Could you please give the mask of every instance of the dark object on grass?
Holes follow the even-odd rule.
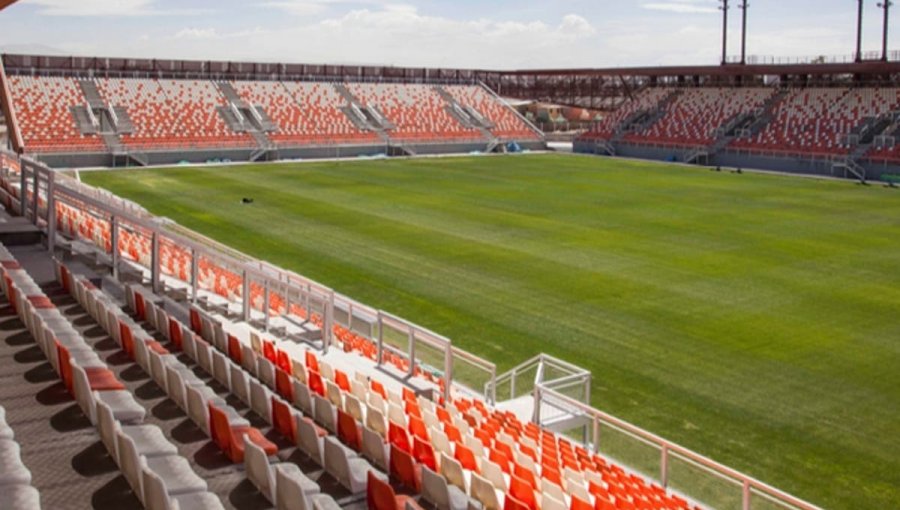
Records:
[[[254,199],[252,198],[251,198],[246,197],[242,198],[242,203],[245,204],[250,204],[254,202]]]
[[[743,172],[741,168],[738,168],[737,171],[738,174],[742,174]]]

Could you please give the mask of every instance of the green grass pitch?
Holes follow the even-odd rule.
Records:
[[[82,173],[82,178],[246,253],[304,274],[363,302],[407,318],[452,338],[457,345],[494,361],[501,372],[542,350],[592,370],[594,405],[826,508],[900,508],[900,192],[879,187],[775,175],[719,173],[669,165],[569,156],[530,156],[358,161]],[[253,197],[253,205],[241,205],[241,197]]]

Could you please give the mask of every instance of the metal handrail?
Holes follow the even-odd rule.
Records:
[[[668,487],[668,459],[671,454],[681,457],[721,477],[732,480],[741,485],[743,496],[742,510],[750,510],[752,502],[751,496],[754,490],[770,497],[775,501],[792,506],[800,510],[822,510],[820,507],[791,495],[743,473],[728,467],[676,443],[667,440],[659,436],[577,400],[560,393],[542,384],[537,384],[534,389],[535,413],[539,419],[540,406],[548,397],[577,410],[592,420],[592,444],[595,452],[599,453],[599,444],[600,440],[599,427],[601,423],[619,430],[649,445],[655,446],[661,450],[659,480],[663,487]]]

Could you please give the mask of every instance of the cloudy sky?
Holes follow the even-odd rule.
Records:
[[[591,67],[717,63],[720,52],[720,0],[23,0],[0,13],[0,52],[50,52],[80,55],[326,63],[351,63],[506,69],[546,67]],[[851,54],[855,43],[855,2],[851,0],[751,0],[748,54],[791,56]],[[880,49],[881,19],[876,0],[866,0],[865,50]],[[739,52],[740,11],[735,6],[731,10],[731,55]],[[892,29],[894,40],[900,31]]]

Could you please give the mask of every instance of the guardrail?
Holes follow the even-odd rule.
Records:
[[[454,373],[478,372],[491,383],[496,377],[496,369],[493,363],[455,347],[450,339],[387,312],[364,305],[304,276],[255,259],[178,225],[170,220],[154,217],[138,205],[69,178],[32,159],[1,151],[9,169],[2,170],[5,184],[17,188],[23,215],[47,232],[49,249],[54,250],[58,236],[76,238],[91,244],[108,257],[115,273],[123,259],[150,271],[150,283],[155,290],[162,290],[162,275],[186,285],[189,298],[196,301],[202,284],[199,280],[199,266],[206,263],[240,280],[240,286],[218,294],[229,303],[239,305],[245,322],[262,317],[263,327],[267,329],[272,317],[293,314],[292,304],[301,307],[307,314],[318,313],[323,319],[323,346],[326,350],[334,340],[334,312],[336,308],[347,314],[339,324],[379,346],[378,362],[383,363],[384,340],[379,326],[379,335],[359,331],[353,320],[361,314],[377,319],[378,323],[405,333],[410,341],[406,346],[393,345],[392,349],[409,362],[410,374],[418,367],[426,366],[442,380],[442,397],[449,399],[451,386],[466,386],[454,378]],[[91,221],[101,225],[108,236],[99,239],[85,235],[69,225],[57,225],[58,215],[66,208],[78,211]],[[125,234],[138,238],[151,246],[149,255],[135,256],[122,252],[118,239]],[[161,253],[165,250],[189,261],[189,274],[180,274],[163,266]],[[439,352],[441,363],[435,363],[433,357],[426,358],[420,348]],[[252,289],[262,294],[262,301],[253,302]],[[285,304],[280,310],[270,306],[276,299]],[[477,394],[472,388],[485,388],[483,382],[467,388],[470,393]],[[481,394],[485,400],[493,401],[493,395]]]
[[[595,453],[623,461],[610,453],[633,452],[637,447],[649,448],[657,452],[656,465],[658,476],[645,476],[658,482],[665,488],[689,495],[693,499],[715,508],[739,508],[746,510],[757,508],[779,508],[797,510],[822,510],[817,506],[802,500],[673,442],[667,440],[541,384],[534,386],[535,417],[540,423],[546,413],[566,413],[580,416],[589,424],[590,430],[588,443]],[[638,457],[645,457],[644,461],[636,464],[651,465],[645,453]],[[681,479],[685,472],[690,473],[691,481]],[[635,444],[623,446],[623,439]],[[624,462],[625,465],[635,466],[635,462]],[[687,491],[688,485],[696,490]],[[704,473],[710,480],[701,478]],[[611,443],[607,449],[606,440]]]
[[[117,247],[117,235],[123,231],[152,239],[151,263],[142,265],[150,270],[152,284],[158,287],[161,275],[160,246],[168,244],[190,252],[192,273],[183,282],[189,286],[192,298],[196,300],[198,287],[197,268],[201,257],[240,274],[243,284],[243,296],[248,296],[251,283],[261,284],[265,291],[264,310],[268,308],[271,293],[281,292],[288,304],[301,301],[306,311],[320,307],[324,317],[324,335],[331,337],[335,307],[347,310],[346,326],[352,329],[354,315],[375,316],[380,332],[366,337],[378,342],[379,361],[387,351],[408,358],[412,367],[430,364],[420,351],[429,348],[437,351],[444,363],[442,370],[444,399],[449,398],[451,385],[458,384],[457,373],[469,365],[489,380],[482,385],[469,385],[471,391],[482,387],[485,400],[496,403],[498,389],[508,385],[511,398],[531,392],[534,400],[533,421],[538,424],[555,417],[574,417],[589,426],[589,435],[584,442],[598,453],[617,460],[639,472],[656,470],[658,482],[664,487],[712,507],[752,509],[772,507],[799,510],[822,510],[811,504],[595,408],[590,405],[591,373],[579,367],[542,353],[498,377],[493,363],[455,347],[449,339],[399,317],[357,302],[305,277],[242,254],[237,258],[216,249],[217,243],[173,231],[170,223],[154,218],[138,206],[71,180],[34,161],[0,151],[3,169],[0,173],[4,187],[16,186],[23,215],[47,231],[49,248],[53,250],[56,237],[62,234],[57,225],[57,203],[89,213],[93,221],[110,223],[112,247]],[[406,335],[407,345],[400,345],[385,336],[384,327]],[[651,448],[653,460],[644,455],[635,460],[626,459],[636,448]],[[109,249],[113,267],[117,267],[121,254],[118,249]],[[250,317],[251,303],[245,298],[241,302],[245,320]],[[709,487],[716,483],[725,487],[713,491]],[[714,480],[713,484],[704,481],[704,477]],[[688,472],[688,481],[681,479]]]
[[[577,389],[581,402],[590,403],[590,389],[592,377],[589,371],[575,365],[546,354],[539,354],[496,377],[485,389],[485,393],[500,395],[500,401],[515,399],[525,395],[532,395],[534,388],[540,386],[560,391],[573,388]]]

